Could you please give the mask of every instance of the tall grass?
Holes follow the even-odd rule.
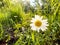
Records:
[[[42,6],[38,5],[36,5],[36,10],[33,6],[32,8],[31,4],[29,8],[28,6],[29,6],[28,4],[27,6],[26,8],[23,4],[24,3],[17,3],[15,4],[11,3],[11,0],[6,1],[8,0],[2,0],[4,1],[0,1],[0,2],[4,2],[2,3],[5,5],[1,6],[0,11],[0,41],[5,40],[6,41],[8,45],[55,45],[59,44],[60,38],[60,1],[58,0],[46,0],[44,3],[44,0],[43,1],[42,0],[43,4]],[[43,16],[43,17],[48,19],[48,21],[49,25],[47,30],[43,32],[43,31],[38,32],[36,31],[31,30],[30,23],[31,23],[31,19],[36,15],[38,15]],[[37,2],[36,2],[37,4],[39,3]],[[28,8],[28,10],[26,9]]]

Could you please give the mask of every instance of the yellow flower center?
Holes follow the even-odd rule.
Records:
[[[38,20],[35,21],[35,26],[38,27],[40,27],[42,24],[42,22]]]

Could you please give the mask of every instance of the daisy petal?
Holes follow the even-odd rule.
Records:
[[[48,19],[43,19],[43,16],[41,16],[35,15],[35,18],[32,18],[31,22],[32,22],[30,25],[32,30],[38,31],[39,33],[39,30],[45,31],[47,28],[48,25],[49,27],[47,20]]]

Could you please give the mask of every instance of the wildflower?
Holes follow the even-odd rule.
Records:
[[[47,19],[43,19],[42,15],[41,17],[37,15],[36,14],[34,19],[33,17],[31,21],[32,23],[30,25],[32,30],[38,31],[39,33],[39,30],[45,31],[47,28],[48,24]]]

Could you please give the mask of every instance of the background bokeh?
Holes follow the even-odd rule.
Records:
[[[60,0],[34,0],[36,1],[28,0],[0,0],[0,45],[7,45],[5,44],[10,45],[60,45]],[[48,21],[49,25],[47,30],[43,32],[43,31],[38,32],[36,31],[31,30],[30,23],[31,23],[31,19],[36,15],[39,15],[44,17],[44,18],[48,19]]]

